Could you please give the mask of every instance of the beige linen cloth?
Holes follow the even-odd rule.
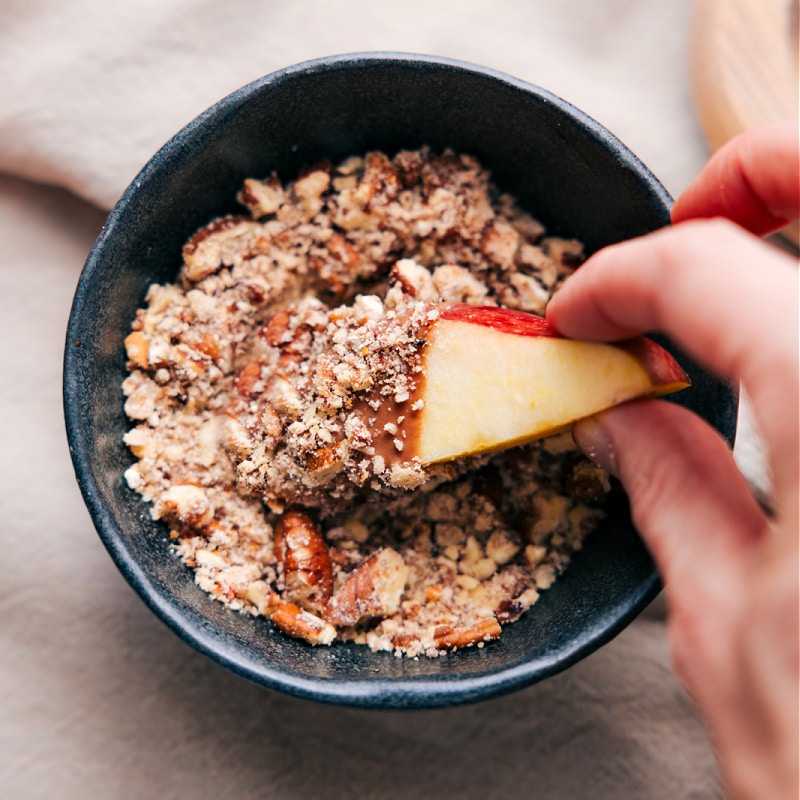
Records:
[[[378,2],[155,0],[132,2],[5,0],[0,6],[0,226],[3,296],[0,318],[0,557],[4,566],[0,605],[0,796],[11,798],[520,798],[721,798],[711,744],[671,671],[660,600],[610,644],[565,673],[507,697],[467,707],[412,713],[369,712],[317,705],[260,689],[218,667],[183,644],[150,614],[115,570],[94,531],[75,484],[63,430],[60,391],[62,347],[69,306],[81,266],[107,212],[146,159],[175,131],[219,98],[253,78],[308,58],[364,50],[405,50],[470,60],[540,84],[581,107],[617,134],[677,195],[708,157],[691,105],[688,69],[690,0],[491,0]],[[757,472],[757,442],[746,429],[743,467]]]

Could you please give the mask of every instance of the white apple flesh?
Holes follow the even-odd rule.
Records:
[[[418,440],[415,454],[424,465],[493,450],[509,447],[566,429],[576,421],[635,398],[667,394],[691,385],[688,377],[668,352],[644,336],[612,344],[563,339],[543,318],[511,310],[488,307],[453,306],[443,310],[430,329],[424,355],[423,407],[418,418]]]

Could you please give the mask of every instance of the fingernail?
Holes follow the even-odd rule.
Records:
[[[578,447],[588,458],[614,476],[618,476],[618,471],[616,455],[611,441],[604,427],[597,417],[590,417],[577,422],[573,427],[572,432],[573,440]]]

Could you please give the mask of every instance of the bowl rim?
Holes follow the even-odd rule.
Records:
[[[451,58],[392,51],[364,51],[310,59],[266,74],[229,93],[191,120],[156,151],[130,183],[114,207],[89,254],[77,284],[67,327],[63,367],[63,406],[70,453],[77,481],[98,535],[120,572],[152,611],[184,641],[219,664],[254,683],[294,696],[333,704],[374,708],[432,708],[470,703],[509,693],[565,670],[618,635],[661,590],[660,578],[655,570],[640,584],[638,595],[628,603],[625,612],[608,619],[547,658],[465,676],[453,672],[446,679],[410,676],[390,679],[353,677],[349,679],[312,677],[282,671],[260,661],[259,669],[243,663],[225,644],[224,639],[186,616],[162,594],[159,586],[150,579],[126,546],[119,527],[104,502],[79,415],[86,387],[80,377],[80,312],[90,293],[95,274],[102,270],[102,252],[139,192],[163,169],[163,164],[180,158],[184,143],[196,136],[209,121],[231,114],[264,89],[302,75],[331,70],[396,64],[466,73],[503,83],[552,105],[613,154],[644,183],[668,212],[673,200],[655,176],[615,135],[580,109],[544,88],[494,69]]]

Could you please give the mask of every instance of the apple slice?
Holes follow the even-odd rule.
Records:
[[[418,414],[414,454],[424,465],[508,447],[567,429],[573,422],[634,398],[672,393],[690,385],[690,380],[672,356],[654,342],[643,337],[612,344],[571,340],[561,337],[545,319],[526,313],[501,308],[458,305],[444,308],[428,331],[423,360],[422,408]]]

